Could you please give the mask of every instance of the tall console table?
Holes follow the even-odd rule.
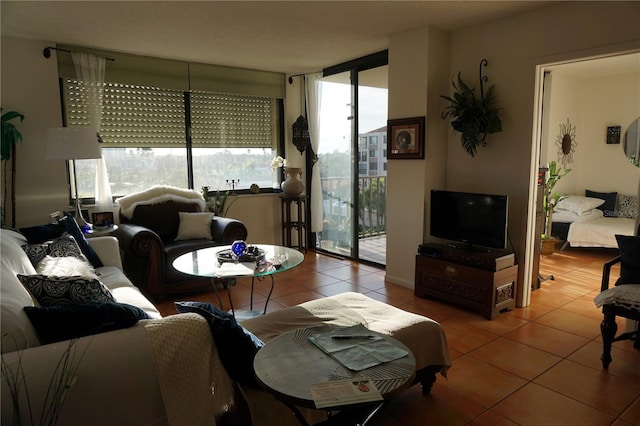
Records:
[[[301,196],[295,197],[284,194],[281,194],[282,226],[282,231],[283,245],[287,247],[296,247],[292,241],[292,236],[293,232],[297,232],[297,250],[306,252],[306,235],[307,231],[306,220],[306,206],[307,196]],[[295,221],[292,217],[292,207],[296,213]]]
[[[454,248],[440,244],[422,244],[419,249],[419,253],[416,257],[415,286],[415,295],[419,297],[433,297],[466,307],[481,313],[488,319],[494,319],[501,311],[513,309],[515,305],[515,298],[518,268],[514,261],[514,254],[506,251],[494,251],[486,252]]]

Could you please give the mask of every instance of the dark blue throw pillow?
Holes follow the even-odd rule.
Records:
[[[621,259],[620,276],[614,285],[633,284],[640,284],[640,236],[633,236],[615,235],[619,248]]]
[[[604,217],[616,217],[616,206],[617,192],[604,193],[587,190],[586,189],[585,194],[586,197],[595,198],[601,199],[605,201],[602,205],[597,208],[603,211]]]
[[[25,236],[29,244],[38,244],[55,239],[61,236],[65,231],[74,237],[80,249],[92,266],[96,268],[104,266],[100,259],[93,249],[92,249],[75,219],[72,215],[66,215],[56,224],[49,224],[23,228],[18,229]]]
[[[200,314],[208,321],[217,350],[221,361],[230,378],[238,383],[256,385],[253,364],[256,353],[264,344],[260,339],[239,324],[232,314],[223,311],[211,304],[203,302],[175,302],[176,310],[181,313],[191,312]]]
[[[92,303],[67,306],[58,305],[46,307],[34,307],[28,306],[24,309],[39,337],[42,344],[47,344],[130,327],[142,319],[150,318],[143,310],[135,306],[121,303]]]

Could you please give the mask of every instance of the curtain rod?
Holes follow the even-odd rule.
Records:
[[[64,51],[62,52],[73,53],[69,50],[50,46],[43,49],[43,56],[46,58],[50,58],[51,54],[51,49],[55,50]],[[111,61],[115,61],[115,59],[114,58],[104,57],[104,59]]]
[[[310,73],[302,73],[298,74],[294,74],[289,76],[288,79],[289,84],[293,84],[293,78],[296,77],[304,76]]]

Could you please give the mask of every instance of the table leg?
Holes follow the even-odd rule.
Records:
[[[266,314],[266,312],[271,295],[274,288],[274,279],[273,274],[269,275],[271,279],[271,285],[269,293],[267,298],[265,302],[265,305],[263,310],[263,314]],[[250,300],[250,310],[253,310],[253,302],[254,282],[256,277],[252,277],[251,287]],[[258,277],[258,281],[262,281],[263,277]]]
[[[224,309],[223,304],[216,285],[215,278],[212,278],[211,280],[213,288],[219,303],[220,309]]]

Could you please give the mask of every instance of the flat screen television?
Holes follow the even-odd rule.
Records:
[[[432,236],[451,241],[463,243],[468,248],[475,246],[498,249],[505,249],[507,245],[508,203],[508,196],[502,195],[471,193],[440,190],[431,190],[430,222],[430,232]]]

